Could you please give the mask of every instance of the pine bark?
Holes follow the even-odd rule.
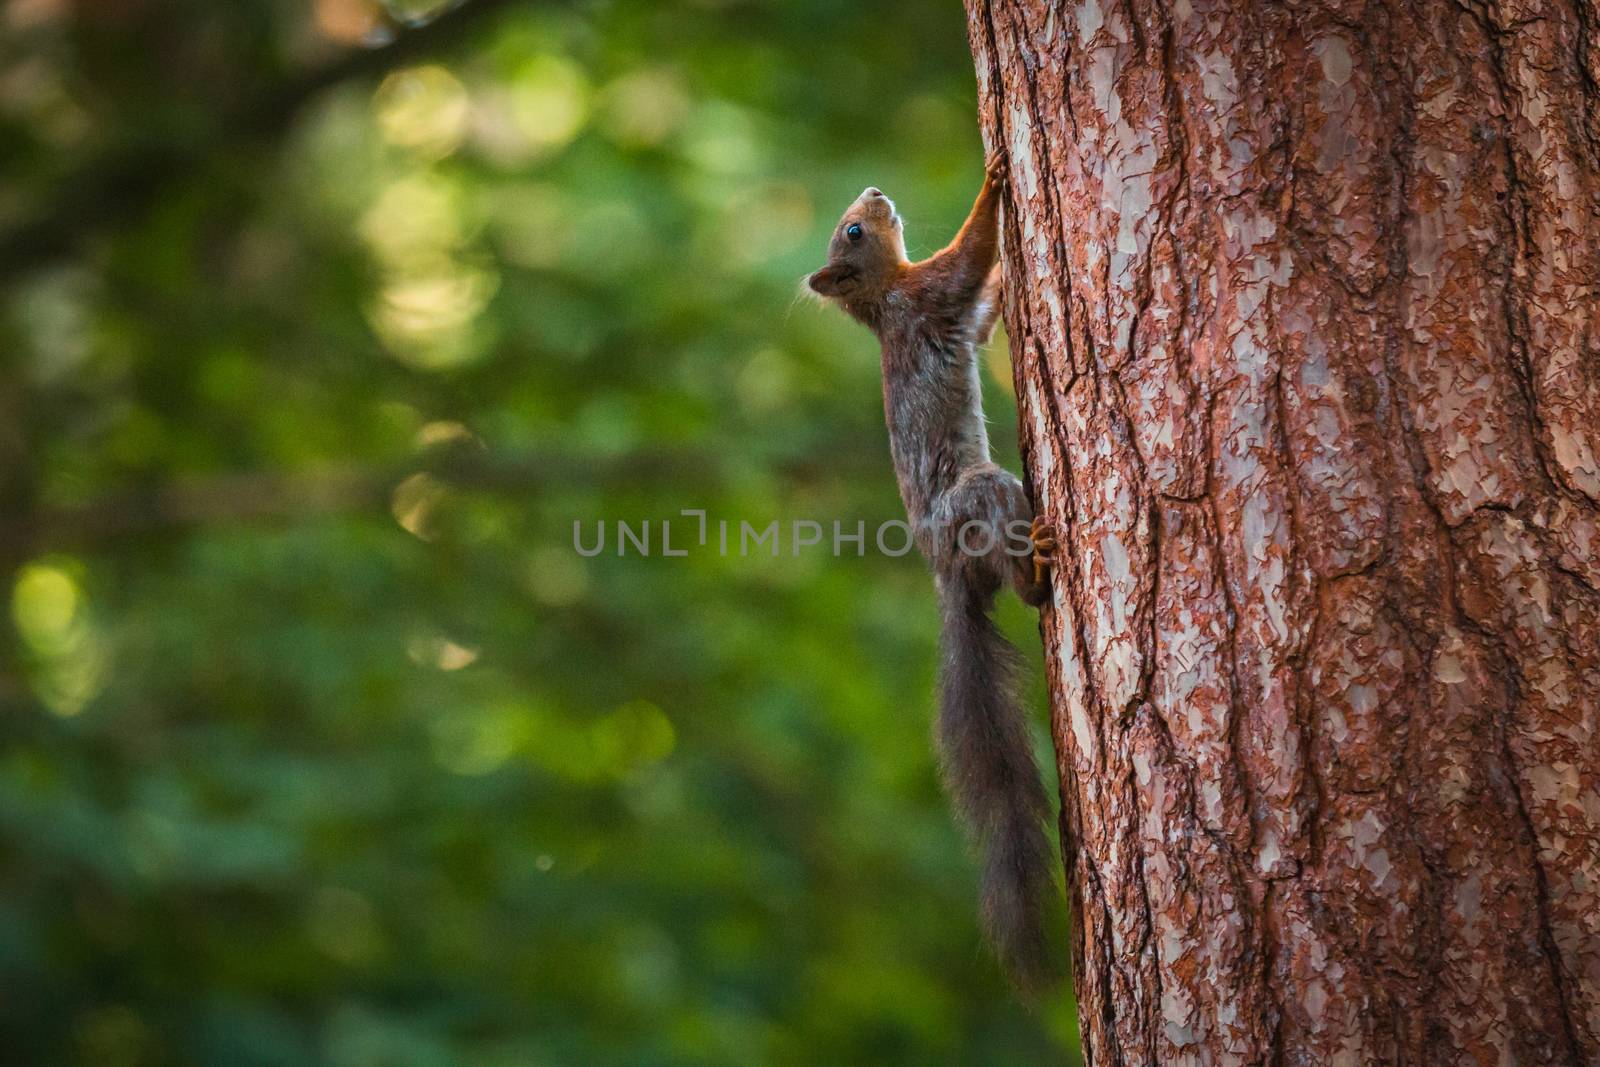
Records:
[[[1084,1051],[1091,1064],[1600,1064],[1600,70],[1600,5],[1596,1],[1411,3],[967,0],[986,143],[1010,157],[1003,263],[1025,457],[1037,506],[1056,524],[1062,547],[1045,635]]]

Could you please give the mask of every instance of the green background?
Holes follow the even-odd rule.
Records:
[[[878,523],[902,516],[887,455],[874,340],[842,315],[799,296],[840,210],[868,183],[898,199],[913,257],[931,253],[957,228],[981,179],[973,76],[958,4],[749,2],[471,3],[440,18],[429,3],[12,0],[0,9],[0,579],[0,1042],[6,1062],[55,1065],[996,1064],[1074,1061],[1075,1027],[1065,992],[1031,1013],[1009,995],[976,930],[975,867],[940,798],[928,739],[937,625],[930,581],[919,559],[807,551],[741,558],[692,545],[693,519],[673,524],[685,558],[660,556],[660,523],[691,507],[729,521]],[[653,554],[578,556],[572,526],[652,523]],[[1004,340],[986,356],[988,403],[999,458],[1017,469]],[[1012,601],[1003,621],[1037,664],[1034,621]]]

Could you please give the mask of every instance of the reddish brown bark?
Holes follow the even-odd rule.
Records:
[[[1094,0],[1063,8],[1038,0],[968,0],[986,140],[1010,154],[1004,264],[1025,451],[1038,503],[1063,538],[1054,605],[1044,618],[1085,1050],[1095,1064],[1600,1064],[1600,107],[1600,6],[1593,0],[1387,4]]]

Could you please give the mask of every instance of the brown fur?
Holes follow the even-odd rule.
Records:
[[[1044,901],[1052,894],[1051,853],[1042,827],[1050,808],[1032,758],[1018,692],[1018,657],[988,617],[996,592],[1008,583],[1030,604],[1041,604],[1049,592],[1028,548],[1032,511],[1018,479],[990,461],[975,350],[991,333],[998,306],[998,214],[1004,174],[992,165],[965,225],[947,247],[919,264],[906,261],[901,220],[886,196],[870,187],[844,213],[830,243],[828,263],[807,280],[814,291],[835,301],[877,335],[881,344],[885,410],[897,479],[918,546],[933,565],[942,607],[942,659],[937,732],[946,787],[969,830],[985,849],[983,917],[996,951],[1023,989],[1040,988],[1054,973],[1041,918]],[[986,550],[982,538],[961,539],[974,522],[994,535]]]

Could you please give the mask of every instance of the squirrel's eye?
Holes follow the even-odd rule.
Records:
[[[858,241],[862,236],[863,231],[860,223],[854,223],[847,227],[846,232],[847,237],[852,241]]]

